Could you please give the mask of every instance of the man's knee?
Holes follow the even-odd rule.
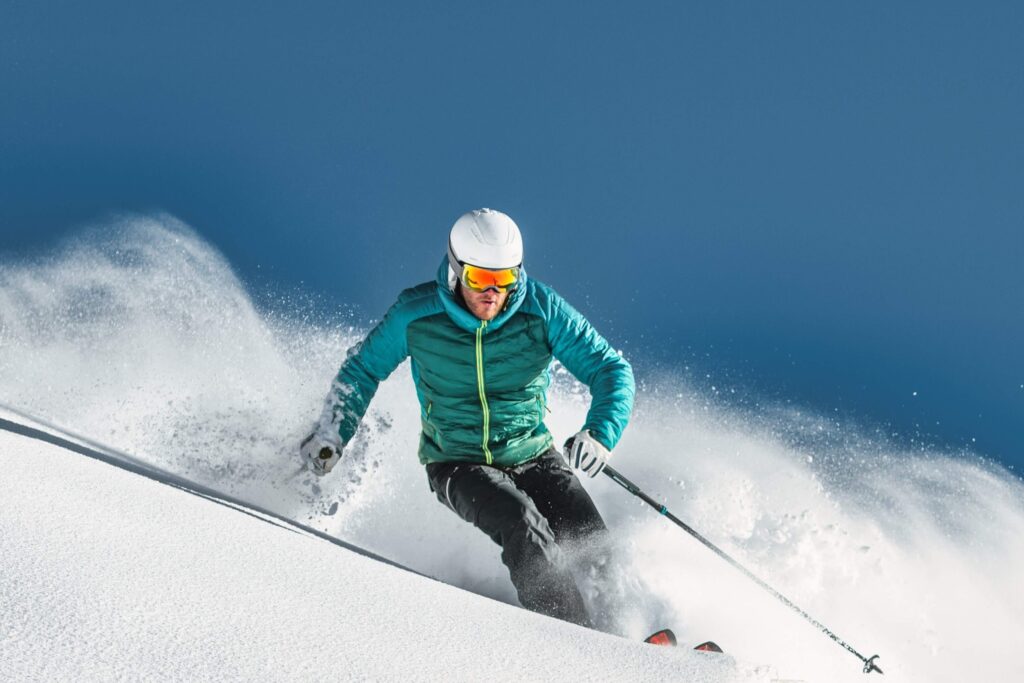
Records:
[[[571,469],[557,451],[550,450],[538,458],[532,467],[525,469],[516,480],[529,494],[548,521],[559,542],[576,543],[599,537],[608,530],[603,519],[589,495]]]

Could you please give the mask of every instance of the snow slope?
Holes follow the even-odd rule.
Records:
[[[221,256],[187,227],[166,216],[124,218],[84,234],[50,255],[27,262],[0,262],[0,402],[138,456],[140,463],[274,512],[461,589],[454,614],[472,611],[459,602],[480,594],[510,606],[478,601],[518,626],[517,642],[625,643],[595,634],[559,640],[552,633],[577,633],[511,607],[517,602],[495,545],[434,500],[415,456],[420,414],[406,364],[380,387],[357,437],[332,475],[319,481],[302,471],[295,454],[348,347],[366,331],[341,315],[325,319],[310,315],[318,308],[288,297],[267,298],[258,307]],[[676,374],[641,375],[636,412],[615,455],[614,466],[672,511],[866,655],[879,653],[887,681],[1024,681],[1024,582],[1024,486],[1017,476],[968,452],[951,453],[889,440],[887,434],[832,417],[761,402],[744,409],[722,403],[719,394],[746,389],[720,382],[712,392],[695,390]],[[857,660],[605,477],[584,482],[608,521],[632,577],[643,585],[626,630],[632,639],[667,623],[689,644],[713,637],[741,662],[740,679],[758,665],[770,665],[783,677],[826,683],[864,680]],[[76,472],[87,464],[36,445],[11,445],[3,438],[0,507],[4,522],[0,562],[4,600],[22,580],[7,538],[19,538],[19,551],[34,546],[39,557],[96,553],[112,563],[129,562],[107,534],[138,523],[137,499],[178,493],[128,496],[105,490],[97,503],[95,477],[123,478],[123,472],[90,463],[105,475],[67,477],[56,461]],[[548,424],[557,439],[570,435],[583,423],[588,394],[556,367]],[[220,556],[223,533],[158,566],[131,565],[134,573],[195,567],[227,569],[245,560]],[[56,595],[72,604],[123,589],[95,567],[80,590],[71,587]],[[481,637],[497,629],[491,613],[454,646],[485,658],[506,656],[478,651]],[[64,551],[46,544],[58,515],[68,515],[72,541]],[[147,614],[140,606],[100,623],[73,622],[96,630],[80,637],[102,639],[107,624]],[[182,534],[175,509],[150,536]],[[306,642],[305,630],[293,629],[280,647],[298,648]],[[257,568],[288,562],[291,553],[270,553]],[[5,609],[0,618],[5,652],[13,623]],[[70,526],[105,516],[103,531]],[[620,671],[614,661],[602,659],[596,673]],[[233,512],[234,524],[269,526]],[[403,623],[418,617],[396,607],[392,614]],[[388,664],[403,672],[404,657],[387,656]],[[394,573],[379,563],[365,564],[368,572]],[[60,586],[59,575],[43,573],[46,585]],[[321,539],[324,553],[347,554]],[[436,259],[424,263],[424,279],[431,277]],[[294,566],[283,574],[306,575]]]
[[[729,663],[681,649],[658,648],[591,631],[524,611],[379,562],[261,514],[249,514],[39,440],[0,430],[0,558],[0,680],[481,680],[681,680],[700,681],[765,680],[765,676],[741,676]]]

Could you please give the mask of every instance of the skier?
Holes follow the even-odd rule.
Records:
[[[419,457],[438,500],[496,541],[522,605],[528,609],[582,625],[595,626],[576,581],[569,547],[599,547],[607,529],[600,514],[568,464],[592,478],[602,471],[625,428],[633,407],[634,381],[630,364],[575,310],[547,285],[526,276],[520,230],[513,220],[502,212],[485,208],[466,213],[455,222],[436,280],[403,291],[378,325],[349,352],[333,383],[316,429],[301,443],[300,452],[317,475],[326,475],[338,463],[378,387],[406,357],[411,357],[411,370],[422,411]],[[583,428],[565,442],[563,459],[544,423],[552,357],[590,388],[592,400]]]

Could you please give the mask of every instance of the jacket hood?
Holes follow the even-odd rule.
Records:
[[[436,280],[439,296],[448,315],[457,326],[469,332],[475,332],[480,326],[481,321],[460,303],[454,291],[454,287],[456,280],[446,254],[438,268]],[[510,292],[504,310],[492,320],[487,323],[485,334],[501,327],[518,310],[525,298],[528,281],[525,269],[520,265],[520,280],[515,289]]]

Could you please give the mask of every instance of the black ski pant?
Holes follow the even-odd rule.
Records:
[[[426,466],[429,482],[438,499],[466,521],[472,523],[502,547],[502,562],[507,566],[521,604],[527,609],[589,627],[593,626],[579,589],[576,585],[565,549],[568,545],[605,535],[606,526],[593,502],[560,454],[553,448],[533,460],[510,469],[471,463],[431,463]]]

